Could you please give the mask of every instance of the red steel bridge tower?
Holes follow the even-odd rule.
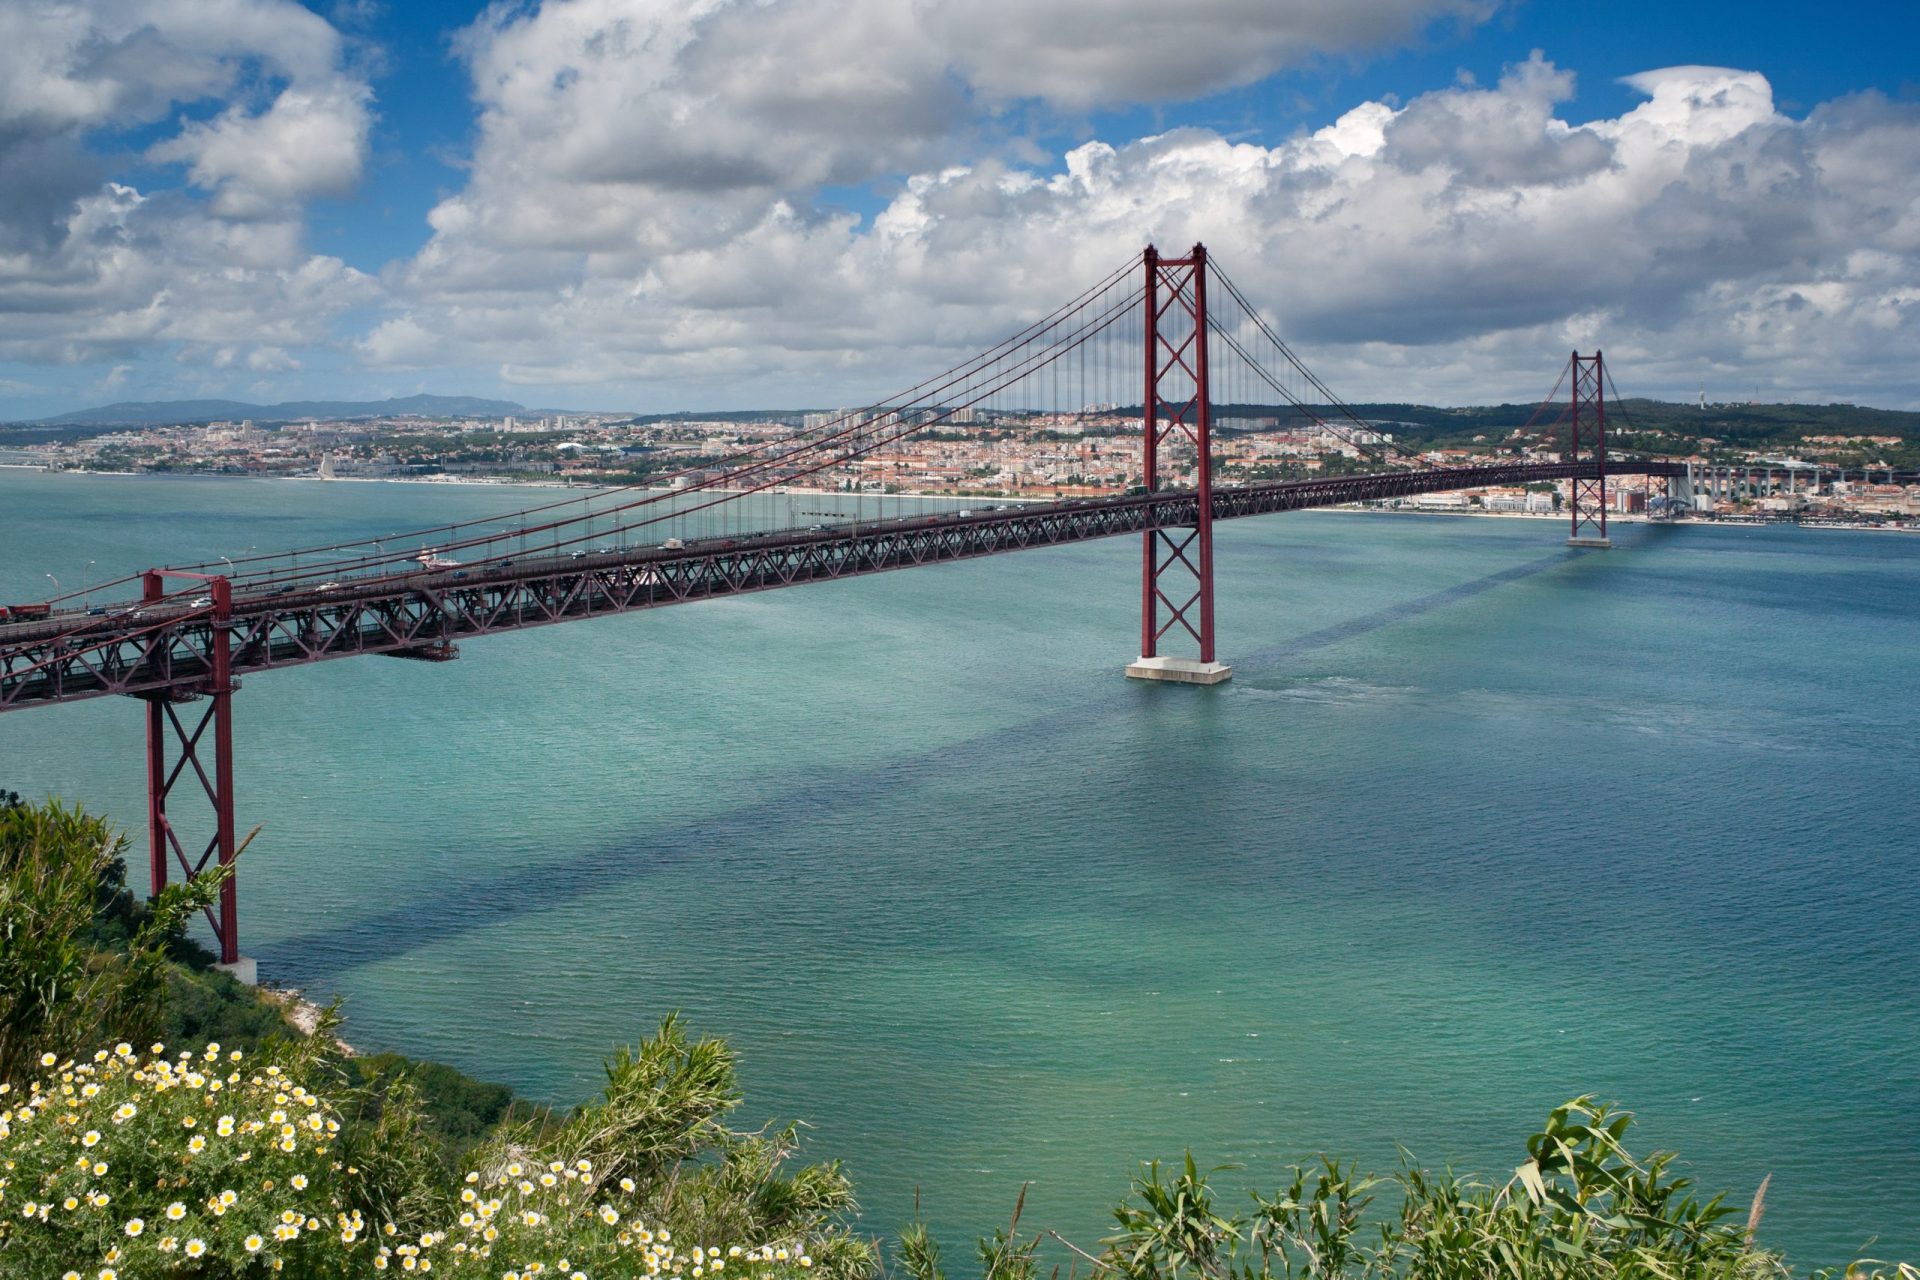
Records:
[[[1144,249],[1144,333],[1143,460],[1144,486],[1150,495],[1163,489],[1162,470],[1175,464],[1177,452],[1190,447],[1196,459],[1192,524],[1161,525],[1143,530],[1142,614],[1140,656],[1125,669],[1134,678],[1207,685],[1229,680],[1232,668],[1216,660],[1213,578],[1213,496],[1210,441],[1211,413],[1208,358],[1207,255],[1204,246],[1196,243],[1185,258],[1162,258],[1152,245]],[[1197,658],[1161,654],[1161,641],[1177,629],[1197,646]]]
[[[234,804],[232,696],[239,683],[232,673],[232,588],[228,577],[152,570],[142,575],[142,600],[151,605],[166,597],[164,580],[168,575],[205,581],[212,611],[206,679],[198,685],[170,685],[140,695],[147,705],[147,744],[150,892],[157,897],[168,885],[171,865],[177,862],[182,878],[190,881],[205,874],[212,865],[226,870],[215,909],[206,913],[217,943],[219,964],[250,984],[255,980],[253,962],[239,953],[237,892],[232,867],[238,852]],[[168,800],[189,769],[211,809],[212,833],[204,844],[192,849],[183,841]],[[206,696],[206,708],[190,728],[175,708]],[[169,744],[175,757],[169,766]]]
[[[1606,377],[1603,355],[1598,349],[1589,357],[1583,357],[1576,351],[1571,355],[1570,452],[1566,461],[1579,462],[1584,417],[1592,439],[1590,457],[1597,466],[1593,479],[1573,478],[1570,485],[1571,530],[1567,545],[1576,547],[1611,548],[1607,527],[1606,415],[1604,390]]]

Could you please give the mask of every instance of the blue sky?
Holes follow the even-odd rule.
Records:
[[[977,273],[1069,268],[1091,277],[1149,237],[1206,239],[1240,262],[1276,264],[1249,284],[1301,349],[1350,397],[1478,402],[1532,395],[1542,352],[1604,340],[1643,392],[1684,396],[1703,382],[1802,398],[1920,407],[1920,66],[1920,15],[1901,5],[1559,4],[1465,0],[1215,0],[1159,10],[1131,0],[534,0],[493,10],[445,0],[297,5],[291,0],[101,0],[75,8],[28,0],[0,18],[0,155],[16,183],[0,204],[0,418],[26,418],[113,399],[491,393],[542,406],[660,409],[836,402],[879,393],[954,354],[954,333],[994,334],[1055,300],[1015,288],[982,297]]]

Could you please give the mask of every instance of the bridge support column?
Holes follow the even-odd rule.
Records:
[[[1670,509],[1677,508],[1679,512],[1689,516],[1696,514],[1698,505],[1695,466],[1689,461],[1683,475],[1673,478],[1669,484]]]
[[[209,580],[212,621],[211,666],[204,689],[182,687],[142,695],[147,704],[147,751],[150,889],[156,897],[167,887],[174,865],[189,882],[207,872],[210,867],[231,868],[238,853],[234,805],[232,695],[238,686],[231,673],[231,589],[227,578]],[[217,903],[205,913],[215,937],[219,966],[250,985],[256,978],[254,962],[239,952],[236,884],[231,870],[220,885]],[[209,804],[212,831],[205,844],[190,852],[168,803],[178,788],[188,795],[193,789],[179,786],[189,771]],[[150,571],[143,578],[143,598],[152,603],[165,595],[162,574]],[[196,718],[183,718],[178,708],[206,698],[205,710]]]
[[[1231,667],[1215,660],[1209,371],[1206,248],[1197,243],[1186,258],[1161,258],[1152,245],[1144,251],[1145,379],[1143,402],[1143,481],[1149,494],[1160,491],[1163,449],[1170,465],[1175,447],[1189,445],[1195,454],[1196,500],[1191,523],[1154,527],[1143,531],[1141,655],[1125,669],[1129,678],[1193,684],[1216,684],[1231,678]],[[1193,658],[1160,653],[1161,639],[1177,627],[1191,637],[1198,651]]]
[[[1605,549],[1611,546],[1607,528],[1607,508],[1608,496],[1605,436],[1605,370],[1601,351],[1583,359],[1576,350],[1572,355],[1571,448],[1569,460],[1579,462],[1583,409],[1594,434],[1591,458],[1596,467],[1594,478],[1572,480],[1570,496],[1571,529],[1568,546]]]

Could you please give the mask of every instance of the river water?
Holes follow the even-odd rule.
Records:
[[[242,875],[243,942],[267,978],[347,999],[349,1040],[445,1061],[558,1103],[591,1093],[604,1055],[677,1009],[740,1050],[750,1118],[803,1117],[813,1154],[845,1157],[878,1233],[909,1217],[915,1192],[952,1247],[1004,1220],[1028,1180],[1027,1221],[1096,1241],[1138,1161],[1192,1151],[1229,1186],[1274,1186],[1285,1164],[1325,1149],[1389,1169],[1401,1142],[1419,1159],[1505,1179],[1547,1109],[1585,1092],[1633,1107],[1639,1146],[1680,1149],[1689,1174],[1742,1203],[1771,1171],[1765,1238],[1803,1266],[1920,1252],[1920,767],[1913,749],[1920,690],[1920,538],[1784,528],[1619,527],[1612,553],[1570,552],[1547,522],[1313,513],[1228,523],[1217,530],[1221,649],[1236,678],[1215,690],[1141,685],[1119,675],[1136,646],[1137,543],[1120,539],[473,641],[448,665],[360,659],[251,677],[236,701],[242,824],[265,823]],[[551,493],[472,487],[0,473],[0,600],[44,597],[46,580],[305,543],[505,510]],[[0,716],[0,787],[78,798],[134,829],[143,812],[142,719],[130,702],[101,700]]]

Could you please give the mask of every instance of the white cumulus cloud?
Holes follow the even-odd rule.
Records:
[[[1575,76],[1536,53],[1490,87],[1456,86],[1397,103],[1361,102],[1321,131],[1262,146],[1197,129],[1083,144],[1049,164],[1017,164],[924,116],[883,114],[889,82],[862,84],[854,123],[826,109],[767,111],[770,94],[836,99],[801,34],[760,46],[744,82],[725,76],[704,42],[754,40],[731,3],[648,10],[644,24],[610,0],[579,0],[489,20],[468,35],[482,128],[469,184],[434,211],[432,241],[391,278],[398,308],[360,347],[372,365],[493,367],[508,382],[583,388],[641,403],[750,403],[877,393],[1015,328],[1152,241],[1177,247],[1202,239],[1352,398],[1482,400],[1533,395],[1572,346],[1607,345],[1627,390],[1676,393],[1720,378],[1788,393],[1910,403],[1920,392],[1910,365],[1920,274],[1920,110],[1869,94],[1825,104],[1801,120],[1779,112],[1763,74],[1711,67],[1667,67],[1629,80],[1645,101],[1616,117],[1572,123]],[[820,186],[906,166],[898,195],[870,221],[824,208]],[[968,96],[1018,91],[971,70],[992,43],[982,35],[923,78],[941,112],[954,77]],[[1007,22],[1020,31],[1068,30],[1075,5],[1065,0]],[[1364,28],[1374,40],[1433,16],[1430,6]],[[900,36],[903,65],[924,71],[915,42]],[[1241,75],[1222,58],[1208,84]],[[776,0],[755,13],[799,11]]]
[[[271,371],[295,368],[295,350],[326,340],[333,318],[378,296],[374,282],[332,256],[314,254],[304,246],[303,204],[317,196],[345,193],[361,177],[371,119],[370,94],[364,80],[347,68],[344,41],[328,22],[292,0],[18,0],[0,7],[0,266],[0,360],[54,364],[106,363],[164,351],[183,363]],[[179,185],[134,186],[104,173],[96,133],[155,125],[163,135],[146,152],[150,163],[184,165],[186,182],[208,194],[201,200]],[[174,109],[209,102],[220,109],[209,119],[166,123]]]
[[[1258,140],[1187,127],[1138,136],[1086,131],[1092,109],[1187,101],[1319,59],[1345,59],[1487,20],[1497,0],[1212,0],[1173,8],[1146,0],[532,0],[489,7],[454,43],[471,85],[475,130],[462,182],[431,209],[421,247],[373,278],[307,246],[306,207],[363,183],[377,107],[340,31],[293,0],[13,0],[0,15],[0,363],[150,367],[155,353],[220,376],[263,378],[312,370],[356,308],[375,308],[348,348],[365,370],[431,370],[529,388],[526,396],[646,407],[844,401],[883,393],[1021,326],[1142,248],[1204,242],[1333,383],[1351,398],[1479,401],[1537,394],[1570,347],[1606,346],[1624,390],[1684,395],[1698,386],[1920,404],[1920,107],[1867,93],[1784,113],[1762,71],[1699,66],[1651,69],[1625,81],[1640,98],[1614,117],[1587,119],[1574,72],[1536,53],[1486,88],[1467,82],[1409,98],[1356,102],[1321,130]],[[100,139],[131,125],[163,180],[108,172]],[[846,187],[887,193],[871,217],[844,210]],[[1053,156],[1031,142],[1032,131],[1089,139]]]
[[[149,159],[188,163],[193,184],[216,193],[214,212],[229,217],[256,217],[278,213],[313,197],[345,194],[359,182],[367,146],[370,91],[364,85],[338,79],[318,87],[290,87],[280,92],[270,106],[256,113],[235,105],[210,122],[187,125],[177,136],[149,149]]]
[[[958,72],[982,92],[1001,99],[1036,97],[1073,107],[1185,99],[1226,87],[1252,83],[1282,68],[1330,55],[1352,54],[1411,39],[1442,20],[1468,26],[1486,20],[1499,7],[1495,0],[1221,0],[1206,4],[1168,4],[1161,0],[937,0],[918,6],[925,30],[940,48],[950,49]]]

